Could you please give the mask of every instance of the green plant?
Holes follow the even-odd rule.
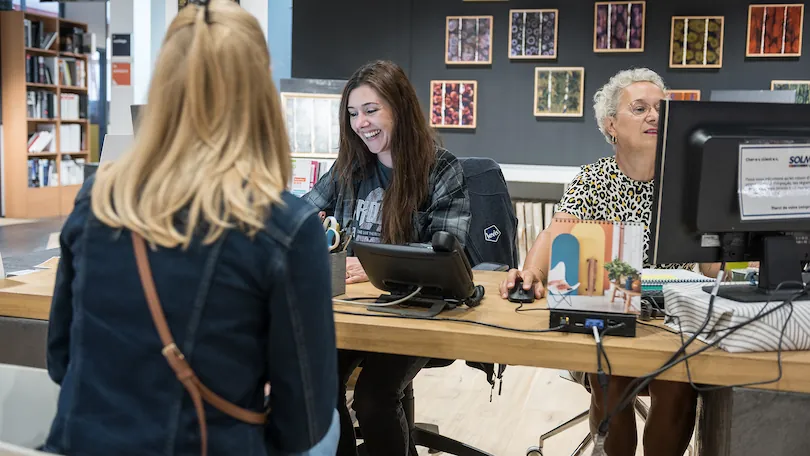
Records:
[[[617,258],[605,264],[604,267],[608,273],[608,277],[610,281],[618,281],[624,277],[630,277],[634,279],[638,278],[640,272],[627,263]]]

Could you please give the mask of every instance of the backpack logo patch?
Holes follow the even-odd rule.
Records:
[[[501,235],[501,231],[494,224],[484,230],[484,236],[486,241],[490,242],[497,243]]]

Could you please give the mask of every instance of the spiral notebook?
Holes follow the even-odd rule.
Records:
[[[692,271],[681,269],[643,269],[641,282],[643,291],[657,291],[662,290],[664,285],[678,283],[695,283],[714,282],[714,280],[701,274]]]
[[[563,308],[586,311],[636,314],[640,312],[640,303],[643,254],[643,225],[635,223],[562,219],[557,219],[557,223],[548,229],[551,238],[550,265],[547,280],[548,306],[553,309]]]

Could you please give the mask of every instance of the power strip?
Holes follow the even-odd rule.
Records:
[[[608,327],[615,327],[609,331],[607,335],[612,336],[636,337],[636,315],[628,314],[614,313],[594,312],[565,309],[550,309],[550,316],[549,327],[563,326],[560,332],[567,332],[587,334],[593,334],[591,327],[595,326],[601,331]],[[618,327],[615,326],[623,324],[622,326]]]

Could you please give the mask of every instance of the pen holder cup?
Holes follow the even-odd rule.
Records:
[[[347,255],[345,250],[341,251],[335,252],[329,254],[331,275],[331,281],[332,295],[333,297],[344,294],[346,289],[346,261]]]

